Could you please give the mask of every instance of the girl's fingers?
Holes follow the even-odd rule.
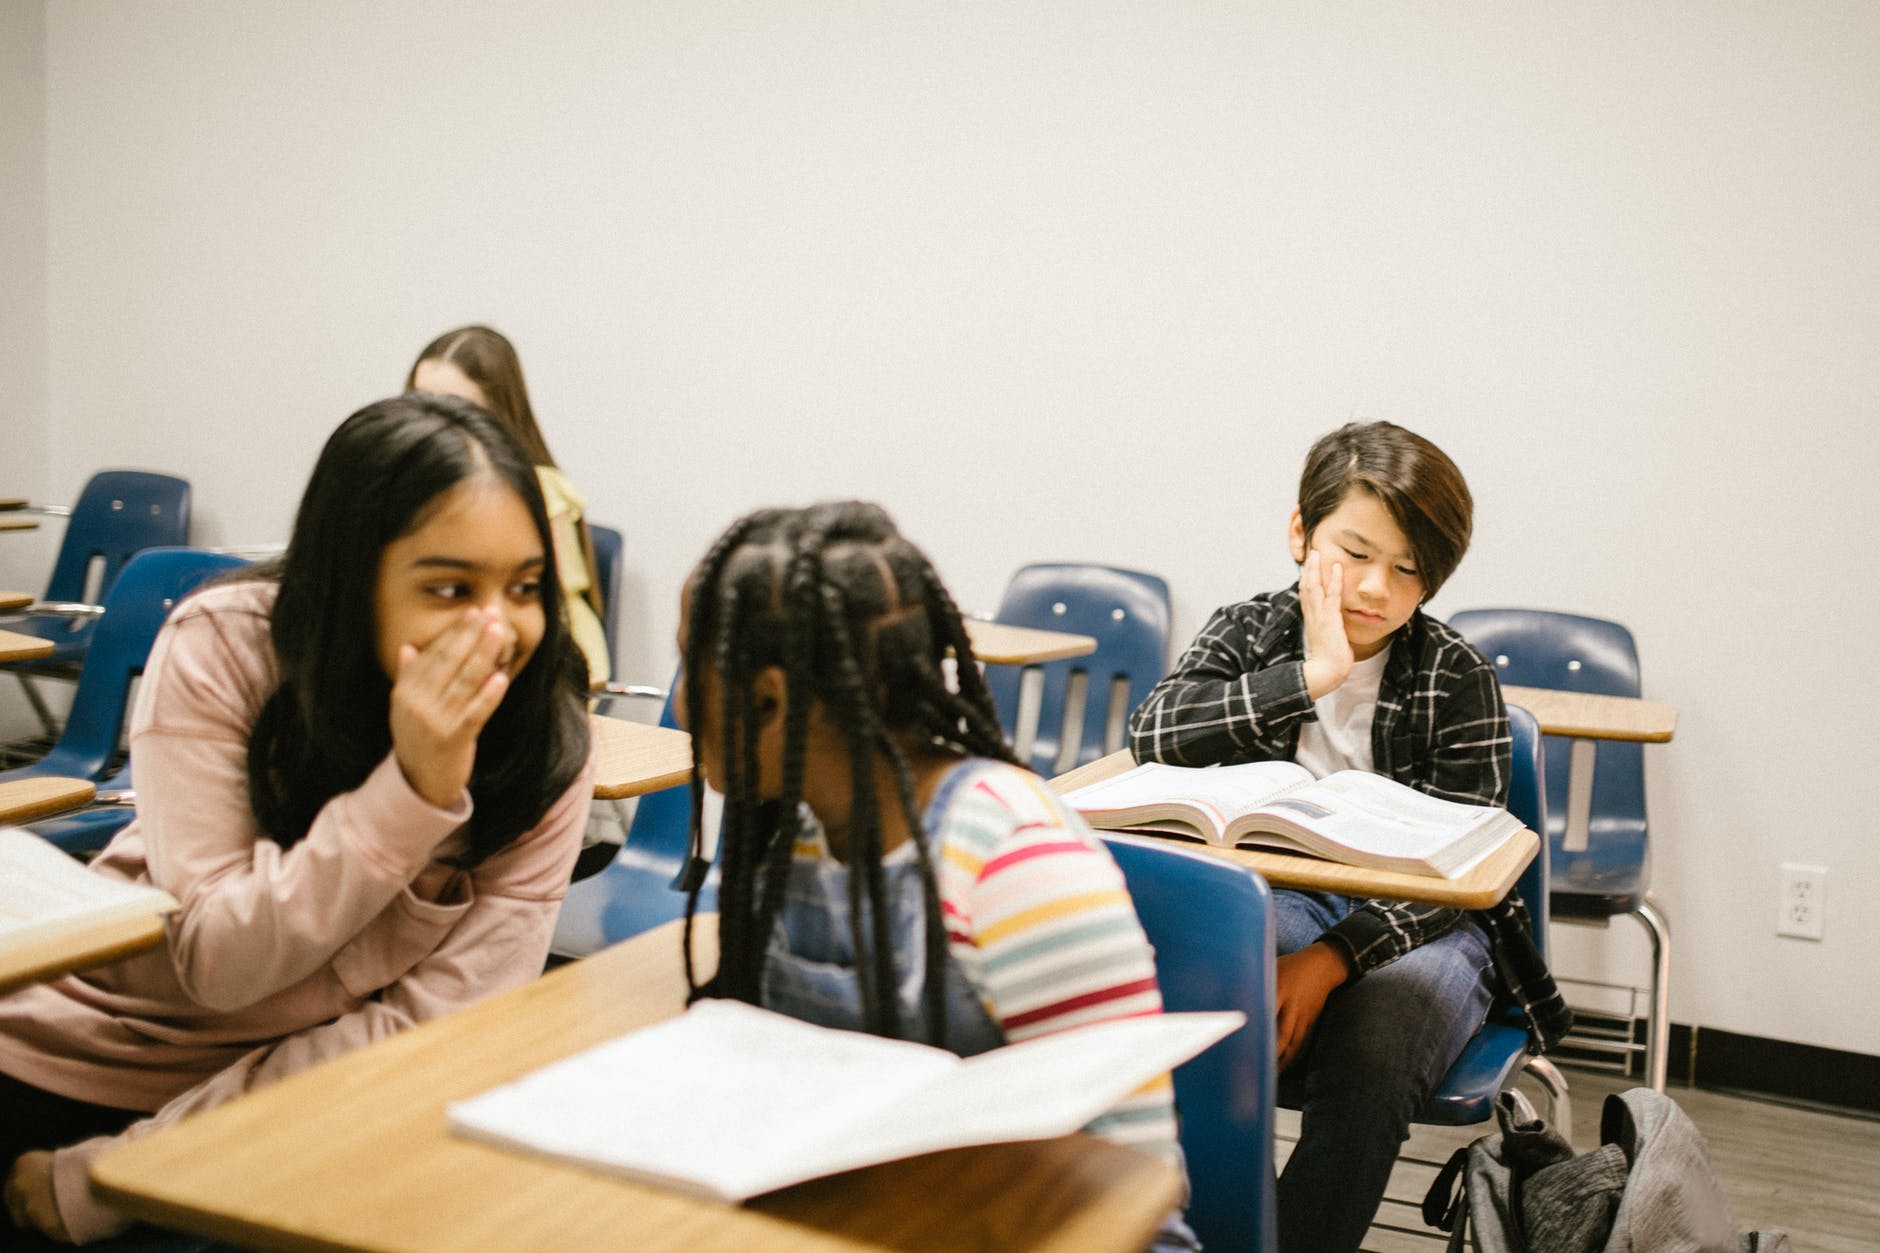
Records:
[[[467,611],[464,619],[449,628],[421,650],[418,665],[407,672],[401,671],[400,679],[411,678],[413,693],[428,696],[454,708],[473,696],[481,684],[497,666],[498,661],[508,647],[504,626],[494,622],[481,610]]]
[[[509,681],[506,673],[499,669],[488,676],[467,703],[461,714],[461,725],[473,735],[480,734],[484,725],[500,705],[507,691]]]

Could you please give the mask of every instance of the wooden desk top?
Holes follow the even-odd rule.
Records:
[[[163,916],[153,915],[84,925],[0,949],[0,995],[35,981],[116,961],[156,945],[164,936]]]
[[[597,715],[589,715],[596,760],[594,795],[598,799],[621,799],[660,790],[687,782],[693,773],[690,736],[679,730]]]
[[[23,608],[33,603],[37,598],[30,593],[4,590],[0,590],[0,612],[9,612]]]
[[[1508,685],[1502,687],[1505,703],[1521,706],[1533,714],[1543,733],[1577,738],[1659,743],[1673,739],[1679,711],[1672,705],[1647,700]]]
[[[17,632],[0,630],[0,662],[31,660],[49,655],[54,651],[55,646],[52,641]]]
[[[51,776],[38,776],[0,782],[0,825],[21,825],[88,804],[95,798],[95,785],[89,780]]]
[[[1097,641],[1090,636],[1024,627],[976,619],[966,619],[964,623],[976,660],[997,664],[1034,664],[1093,654],[1097,648]]]
[[[268,1249],[466,1250],[501,1249],[704,1251],[786,1253],[989,1249],[1075,1253],[1140,1250],[1180,1193],[1177,1172],[1167,1163],[1085,1136],[939,1153],[832,1176],[728,1208],[447,1134],[444,1106],[591,1045],[680,1012],[685,995],[678,921],[549,973],[532,983],[201,1114],[98,1159],[93,1184],[108,1201],[146,1219]],[[697,927],[707,968],[713,928]]]
[[[1246,848],[1226,848],[1168,836],[1185,848],[1230,860],[1259,872],[1272,886],[1435,904],[1460,909],[1488,909],[1508,893],[1539,849],[1539,836],[1526,829],[1458,879],[1352,866],[1315,857]],[[1062,793],[1107,779],[1136,765],[1126,748],[1050,780],[1052,787]],[[1121,832],[1149,838],[1162,838],[1150,832]]]
[[[155,945],[164,935],[163,915],[153,908],[128,917],[120,916],[102,921],[68,919],[63,922],[39,922],[37,933],[24,938],[17,933],[0,939],[0,995],[31,982],[114,961]],[[74,872],[85,873],[76,861],[48,846],[43,850]],[[19,781],[0,785],[0,794],[12,790],[18,782],[59,784],[77,781],[52,779]],[[29,886],[27,900],[36,895]],[[26,872],[30,881],[34,876],[30,867]]]

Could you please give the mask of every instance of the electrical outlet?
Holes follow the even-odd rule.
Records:
[[[1822,940],[1824,931],[1826,867],[1784,863],[1780,868],[1779,910],[1776,929],[1778,935],[1817,940]]]

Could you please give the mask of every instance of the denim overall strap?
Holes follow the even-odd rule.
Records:
[[[762,1001],[767,1008],[816,1024],[850,1030],[866,1030],[850,927],[849,868],[822,849],[820,857],[795,859],[790,868],[784,898],[766,956]],[[920,870],[915,848],[910,843],[890,852],[883,860],[897,1002],[906,1038],[929,1040],[924,990],[927,933]],[[1003,1045],[1005,1033],[991,1017],[958,960],[949,952],[946,965],[946,1034],[941,1046],[966,1057]],[[942,850],[946,810],[961,781],[971,774],[974,763],[969,759],[949,769],[923,816],[923,838],[930,850]],[[864,937],[872,938],[872,920],[865,908],[861,919]]]

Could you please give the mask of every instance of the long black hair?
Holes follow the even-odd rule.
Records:
[[[253,811],[263,831],[285,849],[300,840],[329,799],[358,787],[392,749],[389,715],[391,684],[378,656],[375,594],[381,554],[387,545],[417,528],[444,494],[464,480],[491,473],[511,488],[527,507],[545,555],[554,550],[534,467],[512,436],[483,409],[458,399],[412,393],[376,403],[352,415],[330,435],[308,483],[284,558],[258,573],[280,583],[270,626],[281,682],[265,703],[249,738],[248,777]],[[580,772],[588,753],[584,669],[566,626],[553,558],[541,570],[544,629],[541,641],[480,734],[470,790],[474,808],[459,866],[471,868],[534,826]]]
[[[901,535],[883,509],[860,501],[756,512],[734,524],[708,552],[691,578],[683,662],[687,676],[717,675],[726,795],[720,839],[719,967],[708,986],[695,980],[689,934],[698,892],[688,899],[686,959],[691,992],[761,1003],[764,957],[800,830],[810,706],[820,705],[847,745],[852,789],[848,853],[851,930],[866,1026],[878,1035],[903,1036],[890,948],[869,938],[890,936],[874,762],[889,760],[896,780],[896,795],[917,849],[926,917],[926,1018],[933,1041],[944,1038],[947,946],[932,856],[923,837],[912,769],[901,742],[908,736],[941,749],[1013,762],[956,607],[925,555]],[[759,796],[754,676],[770,665],[783,669],[787,690],[781,795],[767,802]],[[705,726],[707,685],[687,678],[686,723],[696,730]],[[703,853],[702,785],[694,768],[692,856]],[[950,685],[945,664],[949,652],[959,659]]]

